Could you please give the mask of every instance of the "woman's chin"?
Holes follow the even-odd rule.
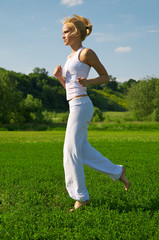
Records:
[[[65,46],[69,46],[69,43],[64,41]]]

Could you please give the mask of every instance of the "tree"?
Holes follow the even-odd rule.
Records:
[[[18,83],[17,80],[17,75],[13,72],[7,71],[1,68],[0,69],[0,122],[4,123],[8,123],[17,116],[19,109],[19,105],[22,99],[22,95],[20,91],[17,88]]]
[[[133,79],[129,79],[129,80],[119,84],[118,87],[119,92],[127,94],[128,90],[131,86],[132,84],[136,84],[137,82],[137,81]]]
[[[115,77],[111,77],[113,76],[111,75],[109,76],[110,80],[107,84],[107,87],[112,90],[115,91],[119,90],[118,89],[118,82],[117,82]]]
[[[128,106],[130,110],[132,110],[137,120],[141,120],[152,114],[155,109],[156,111],[159,107],[159,79],[153,78],[149,79],[145,79],[141,81],[136,84],[131,85],[131,88],[129,88],[127,98]]]
[[[27,122],[41,122],[42,118],[43,120],[42,109],[42,104],[41,100],[35,98],[30,94],[28,94],[26,98],[22,100],[20,107],[23,118],[24,116],[24,121]]]
[[[47,76],[48,76],[48,70],[47,72],[45,68],[34,67],[36,68],[33,69],[33,73],[36,74],[41,74]]]

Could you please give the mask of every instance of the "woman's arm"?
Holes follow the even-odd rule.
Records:
[[[84,48],[81,52],[80,56],[79,57],[81,62],[83,62],[90,66],[94,68],[99,75],[97,78],[89,79],[86,80],[85,78],[78,78],[78,81],[82,86],[93,85],[99,84],[97,85],[103,84],[109,82],[109,77],[107,72],[105,68],[101,63],[99,59],[95,53],[90,49],[86,48]]]
[[[62,69],[61,65],[58,65],[55,69],[53,74],[55,74],[53,75],[57,78],[64,88],[65,88],[65,80],[63,76],[62,75]]]

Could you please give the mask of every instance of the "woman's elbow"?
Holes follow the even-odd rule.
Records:
[[[110,80],[109,76],[110,75],[106,74],[104,76],[104,83],[108,83]]]

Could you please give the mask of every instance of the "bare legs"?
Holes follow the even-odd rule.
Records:
[[[120,178],[120,182],[121,180],[124,184],[125,189],[127,192],[130,186],[130,183],[128,179],[126,178],[125,173],[125,167],[123,167],[123,171],[121,177]]]

